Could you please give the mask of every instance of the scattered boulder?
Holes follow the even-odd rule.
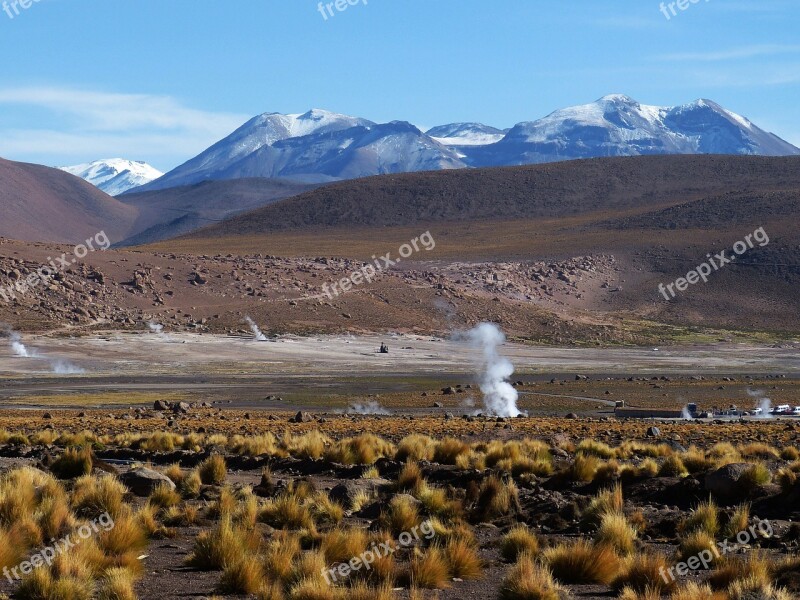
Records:
[[[647,429],[646,436],[649,437],[660,437],[661,435],[661,429],[655,426],[652,426]]]
[[[168,402],[162,400],[158,400],[154,402],[153,409],[156,411],[165,411],[169,410],[170,407]]]
[[[175,484],[166,475],[145,467],[140,467],[129,471],[119,476],[121,480],[131,492],[140,497],[148,497],[158,485],[164,484],[171,489],[175,489]]]
[[[731,463],[707,474],[705,478],[705,490],[717,497],[723,499],[733,499],[737,497],[740,491],[739,482],[744,473],[752,466],[748,463]]]
[[[290,419],[290,422],[295,423],[308,423],[313,421],[313,418],[308,412],[300,411],[294,417]]]

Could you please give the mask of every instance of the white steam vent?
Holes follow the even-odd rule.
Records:
[[[482,323],[466,333],[467,338],[474,347],[482,352],[482,369],[480,387],[484,397],[484,405],[486,413],[502,417],[516,417],[523,413],[517,408],[518,393],[508,380],[514,372],[513,364],[499,354],[498,347],[506,341],[505,334],[493,323]]]

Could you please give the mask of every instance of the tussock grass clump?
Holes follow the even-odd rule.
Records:
[[[396,450],[391,443],[371,433],[365,433],[355,437],[345,439],[335,443],[325,452],[324,457],[331,462],[349,465],[362,464],[370,465],[380,458],[396,455]]]
[[[773,447],[763,443],[752,443],[740,448],[740,454],[746,458],[752,458],[764,460],[775,460],[780,458],[780,453]]]
[[[714,461],[706,456],[705,452],[699,450],[696,446],[692,445],[685,452],[680,455],[682,461],[688,472],[694,474],[710,470],[714,465]]]
[[[680,478],[688,476],[689,472],[680,456],[678,455],[670,455],[663,462],[659,470],[659,475],[663,477],[680,477]]]
[[[722,534],[725,539],[729,539],[733,538],[739,533],[747,530],[750,520],[750,504],[742,504],[736,507],[724,527]]]
[[[148,503],[159,508],[169,508],[178,505],[181,501],[181,496],[174,488],[167,483],[163,482],[156,486],[148,499]]]
[[[416,526],[420,524],[421,520],[418,507],[418,501],[411,496],[401,494],[393,497],[389,504],[388,510],[383,513],[381,517],[381,524],[391,531],[395,538],[404,532],[409,532]]]
[[[773,581],[775,568],[767,557],[762,552],[752,552],[745,557],[731,556],[724,556],[720,558],[714,570],[707,581],[714,589],[725,590],[738,580],[747,579],[751,581],[759,581],[766,586]]]
[[[344,517],[345,510],[343,506],[331,499],[326,492],[322,491],[314,495],[311,501],[311,505],[312,513],[319,524],[332,524],[334,525],[340,523]]]
[[[366,530],[354,528],[334,528],[323,536],[320,549],[323,553],[328,564],[347,562],[354,556],[358,556],[367,549],[369,535]]]
[[[624,506],[624,499],[622,486],[618,484],[614,486],[601,491],[592,499],[587,507],[583,512],[581,519],[582,523],[586,525],[595,527],[599,526],[605,516],[609,514],[622,514]]]
[[[203,484],[210,485],[222,485],[226,479],[227,473],[227,467],[223,456],[215,454],[202,461],[198,467],[197,471]]]
[[[769,484],[772,480],[772,474],[768,467],[762,462],[756,462],[751,465],[742,475],[738,481],[738,486],[743,492],[748,494],[752,492],[760,486]]]
[[[709,500],[698,504],[689,516],[679,524],[679,530],[681,534],[686,535],[698,532],[703,532],[713,539],[717,536],[720,530],[719,508],[710,498]]]
[[[639,592],[631,588],[624,588],[620,593],[617,600],[662,600],[662,596],[657,589],[649,588]]]
[[[290,582],[293,572],[293,564],[295,560],[301,553],[301,544],[299,534],[292,532],[278,530],[268,543],[263,555],[263,569],[268,579],[286,584]]]
[[[456,465],[458,457],[469,452],[469,446],[460,440],[453,438],[446,438],[435,443],[434,454],[432,460],[437,463],[445,465]]]
[[[262,507],[257,519],[273,527],[284,529],[301,529],[314,530],[316,526],[311,510],[297,495],[290,493],[285,493],[278,497],[267,501]]]
[[[187,498],[195,498],[199,496],[202,484],[202,481],[199,473],[197,470],[193,470],[185,476],[180,487],[181,494]]]
[[[716,561],[717,553],[717,549],[715,539],[706,532],[701,530],[698,530],[691,533],[686,537],[681,540],[678,549],[678,555],[681,561],[685,561],[692,557],[695,557],[703,553],[711,552],[714,561]]]
[[[662,591],[666,592],[674,588],[675,582],[668,577],[666,582],[662,574],[668,573],[670,566],[666,558],[660,554],[646,552],[628,557],[623,561],[619,572],[612,582],[612,587],[617,590],[629,589],[636,593],[645,593],[649,590]]]
[[[163,470],[163,474],[167,476],[177,487],[180,487],[184,480],[186,475],[181,467],[179,463],[173,463],[167,467]]]
[[[61,456],[56,459],[50,467],[51,471],[58,477],[62,479],[72,479],[84,475],[88,475],[92,472],[93,462],[92,450],[88,447],[80,448],[67,448]]]
[[[324,580],[312,579],[304,579],[291,588],[289,595],[289,600],[338,600],[334,589],[327,584]]]
[[[792,446],[788,446],[781,449],[780,459],[787,461],[797,461],[800,457],[800,451],[796,447]]]
[[[48,569],[40,568],[34,570],[29,576],[23,579],[15,595],[19,600],[92,600],[95,590],[94,582],[91,578],[83,579],[73,576],[67,576],[55,578]]]
[[[391,586],[387,584],[381,584],[376,587],[372,587],[363,581],[358,581],[347,590],[346,595],[348,600],[393,600],[394,594]]]
[[[187,558],[187,564],[200,570],[218,570],[234,564],[243,557],[247,555],[258,547],[259,539],[253,530],[235,526],[229,517],[223,517],[214,529],[201,532],[196,538],[192,554]]]
[[[148,541],[145,533],[139,523],[129,509],[119,514],[115,519],[113,526],[106,530],[99,531],[97,537],[97,545],[109,558],[119,558],[125,560],[131,555],[135,555],[146,548]]]
[[[770,583],[765,583],[756,579],[747,578],[739,580],[733,583],[727,591],[730,600],[749,600],[753,599],[762,600],[792,600],[793,596],[784,589],[775,587]]]
[[[322,458],[326,448],[333,442],[328,436],[317,430],[313,430],[299,436],[294,436],[288,433],[284,436],[284,445],[292,456],[303,459],[312,459],[314,460]]]
[[[74,510],[83,516],[96,517],[107,511],[114,519],[121,514],[124,506],[124,497],[128,489],[115,477],[111,475],[102,475],[98,477],[90,475],[85,475],[76,480],[72,497],[72,502]]]
[[[134,575],[127,569],[117,568],[108,569],[100,580],[96,600],[138,600],[134,588],[135,582]]]
[[[523,554],[534,557],[539,553],[539,544],[538,539],[534,533],[524,524],[518,524],[513,527],[503,538],[501,542],[501,554],[504,560],[510,562],[514,562]]]
[[[561,587],[554,579],[550,571],[536,563],[532,557],[523,554],[510,570],[502,582],[499,596],[501,600],[566,600],[572,597],[567,590]]]
[[[713,591],[709,585],[690,581],[679,587],[670,595],[670,600],[729,600],[728,595],[722,592]]]
[[[601,465],[601,461],[596,455],[578,455],[568,469],[567,474],[573,481],[586,482],[593,482],[597,472]]]
[[[791,492],[790,491],[795,487],[798,477],[796,473],[792,469],[783,467],[776,473],[776,480],[784,494]]]
[[[474,508],[473,515],[477,521],[486,522],[515,513],[519,511],[519,491],[513,480],[504,481],[496,476],[492,475],[482,483]]]
[[[483,572],[483,563],[478,554],[473,544],[466,540],[462,539],[451,539],[444,548],[447,561],[449,573],[454,577],[466,580],[472,580],[481,579]]]
[[[425,482],[419,465],[415,462],[409,461],[402,468],[398,476],[396,487],[399,492],[409,492],[414,493],[421,489]]]
[[[590,439],[585,439],[579,443],[576,449],[576,453],[580,455],[593,456],[603,459],[611,459],[617,457],[617,451],[606,444],[602,442]]]
[[[395,456],[395,460],[402,462],[415,461],[429,461],[433,460],[436,443],[430,436],[418,434],[412,434],[405,437],[399,442]]]
[[[262,566],[257,556],[251,555],[246,555],[231,563],[228,563],[223,566],[223,571],[219,586],[220,591],[227,594],[239,594],[248,595],[257,593],[262,587],[264,583],[264,579]]]
[[[599,584],[608,585],[618,574],[620,567],[620,559],[612,547],[605,545],[594,545],[584,540],[571,544],[562,544],[545,550],[541,555],[543,563],[550,568],[555,578],[564,583],[571,584]]]
[[[408,569],[408,577],[411,584],[426,589],[445,589],[450,587],[449,581],[451,577],[447,558],[442,550],[436,547],[432,547],[425,552],[416,551],[410,562]]]
[[[634,551],[637,534],[637,530],[631,525],[625,515],[620,513],[608,513],[603,516],[599,527],[595,537],[595,543],[607,545],[623,555],[629,555]]]

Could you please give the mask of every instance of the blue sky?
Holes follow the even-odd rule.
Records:
[[[587,103],[609,93],[624,93],[646,104],[673,105],[707,97],[800,146],[800,4],[795,0],[700,0],[667,19],[656,0],[367,0],[323,19],[314,0],[41,0],[11,17],[0,11],[0,157],[60,166],[113,156],[147,161],[163,170],[171,169],[224,136],[250,117],[263,112],[304,112],[314,106],[378,121],[407,120],[423,128],[454,121],[478,121],[504,128],[521,121],[534,120],[564,106]]]

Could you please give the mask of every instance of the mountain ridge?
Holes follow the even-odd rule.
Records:
[[[610,94],[588,104],[559,109],[538,120],[521,122],[506,131],[479,123],[454,123],[432,127],[425,132],[402,120],[379,124],[369,120],[317,109],[300,114],[265,113],[255,117],[195,157],[135,191],[148,191],[214,180],[248,177],[279,177],[312,184],[394,173],[547,163],[573,159],[622,156],[684,154],[717,154],[770,156],[800,156],[800,149],[713,101],[703,99],[673,107],[649,106],[621,94]]]

